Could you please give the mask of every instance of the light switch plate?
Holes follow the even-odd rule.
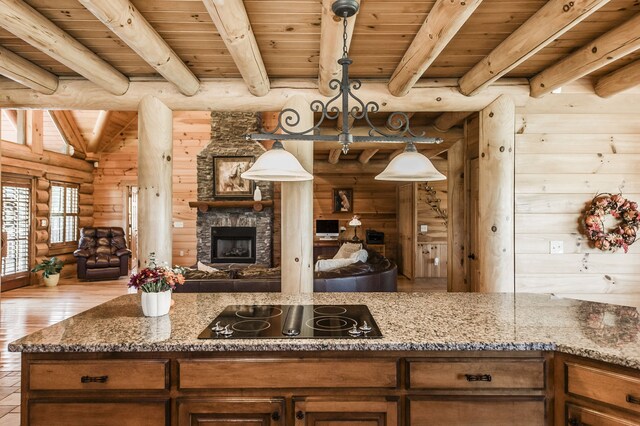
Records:
[[[184,227],[184,223],[181,221],[174,221],[174,228],[182,228]]]
[[[564,253],[563,246],[563,241],[550,241],[550,253],[553,254],[560,254]]]
[[[420,232],[424,233],[428,232],[428,225],[420,225]]]

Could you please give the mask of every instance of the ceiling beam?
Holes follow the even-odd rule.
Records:
[[[560,61],[542,71],[531,79],[531,96],[536,98],[544,95],[564,85],[588,74],[628,54],[640,49],[640,14],[636,14],[633,18],[620,25],[599,37],[590,43],[580,48]]]
[[[460,89],[461,93],[470,96],[483,89],[519,65],[606,4],[610,0],[575,0],[571,2],[564,0],[550,0],[531,17],[464,75],[459,80]]]
[[[109,64],[42,15],[22,0],[0,0],[0,26],[13,34],[66,66],[112,94],[121,95],[128,91],[129,79]]]
[[[183,95],[191,96],[197,92],[200,82],[182,60],[148,22],[129,0],[78,0],[83,5],[145,61],[168,81],[174,84]]]
[[[137,123],[138,116],[137,112],[133,112],[130,119],[118,130],[112,138],[102,141],[101,145],[97,147],[96,153],[108,152],[113,145],[117,140],[118,136],[123,136],[126,129],[130,127],[133,123]]]
[[[469,116],[475,112],[467,112],[461,111],[459,112],[446,112],[440,115],[434,120],[433,126],[437,131],[445,132],[457,125]]]
[[[343,23],[342,19],[337,19],[332,10],[332,5],[335,0],[322,0],[321,33],[319,67],[319,90],[322,95],[327,96],[335,95],[338,91],[338,88],[332,90],[329,86],[330,81],[334,79],[341,80],[342,74],[342,67],[336,62],[343,56]],[[357,14],[347,20],[347,49],[350,45],[354,28]]]
[[[25,86],[44,94],[52,94],[58,86],[58,77],[38,66],[14,53],[0,46],[0,74]]]
[[[611,73],[601,77],[595,84],[595,92],[601,97],[609,97],[634,87],[640,85],[640,59],[633,62]]]
[[[66,142],[74,148],[74,156],[84,158],[87,152],[87,146],[80,130],[70,110],[51,110],[49,113],[56,127]]]
[[[142,97],[148,94],[155,96],[174,111],[191,111],[195,110],[256,112],[281,110],[292,95],[302,95],[310,102],[318,98],[326,102],[328,98],[320,96],[317,90],[317,79],[290,79],[274,80],[271,89],[267,95],[259,97],[250,94],[242,79],[230,79],[203,81],[197,94],[190,97],[182,95],[172,84],[164,81],[132,81],[128,92],[121,96],[115,96],[85,80],[65,80],[52,95],[45,96],[11,82],[0,82],[0,108],[26,108],[135,111]],[[375,100],[379,103],[381,112],[403,111],[480,111],[502,94],[510,96],[518,106],[523,106],[529,98],[529,85],[526,79],[504,79],[472,98],[458,93],[456,80],[448,79],[422,80],[403,98],[390,95],[386,84],[380,81],[364,80],[358,94],[363,101]]]
[[[103,110],[99,112],[99,113],[95,123],[92,131],[92,135],[87,146],[87,152],[96,152],[105,134],[105,132],[109,124],[112,112],[108,110]]]
[[[379,150],[377,149],[364,149],[366,150],[362,151],[358,158],[358,161],[363,164],[367,164],[371,159]]]
[[[331,149],[329,153],[328,159],[327,161],[331,164],[337,164],[339,161],[342,151],[341,149]]]
[[[270,92],[270,83],[250,22],[242,0],[227,0],[223,1],[213,0],[202,0],[235,63],[251,94],[258,96],[263,96]]]
[[[405,96],[435,60],[475,10],[482,0],[438,0],[429,13],[425,21],[391,77],[388,85],[390,93],[396,96]]]

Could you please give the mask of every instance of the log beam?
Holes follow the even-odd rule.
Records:
[[[268,95],[257,97],[251,94],[241,79],[225,79],[210,81],[203,81],[197,94],[190,97],[184,96],[170,83],[159,81],[131,81],[129,91],[121,96],[115,96],[85,80],[63,80],[54,94],[45,96],[30,89],[16,87],[15,83],[0,83],[0,108],[68,109],[75,110],[101,110],[136,111],[140,100],[147,95],[155,96],[173,111],[231,111],[254,112],[281,110],[287,101],[294,95],[301,95],[310,102],[316,99],[327,101],[326,97],[318,96],[317,81],[309,79],[290,79],[274,80]],[[511,96],[518,106],[524,106],[529,98],[529,85],[526,79],[504,79],[471,98],[459,93],[456,79],[440,79],[436,80],[420,80],[404,98],[392,96],[384,82],[365,80],[358,94],[362,100],[375,100],[379,103],[381,112],[405,111],[425,112],[430,111],[479,111],[503,94]]]
[[[329,153],[328,159],[327,161],[331,164],[337,164],[339,161],[342,150],[340,149],[331,149]]]
[[[588,74],[620,58],[640,49],[640,14],[636,14],[633,18],[572,53],[560,61],[542,71],[531,79],[531,96],[536,98],[544,95],[564,85]]]
[[[173,159],[173,134],[172,111],[164,105],[156,98],[149,96],[144,98],[140,104],[138,127],[139,134],[138,153],[138,215],[139,221],[138,250],[137,254],[143,268],[149,265],[150,253],[155,253],[156,261],[160,263],[166,262],[172,265],[172,181]]]
[[[483,0],[438,0],[429,13],[425,21],[399,64],[395,70],[389,82],[389,92],[395,96],[405,96],[435,60]]]
[[[433,127],[438,131],[445,132],[455,126],[459,124],[474,112],[467,112],[461,111],[459,112],[446,112],[437,117],[434,121]]]
[[[335,128],[338,132],[342,132],[343,122],[343,114],[344,113],[340,112],[336,120],[336,124]],[[349,129],[352,129],[355,120],[351,114],[349,114],[347,118],[348,122]]]
[[[112,94],[121,95],[127,92],[130,80],[109,64],[76,40],[22,0],[0,0],[0,26],[86,78]]]
[[[129,0],[78,0],[82,4],[146,62],[168,81],[174,84],[182,94],[189,96],[195,94],[199,88],[200,82],[174,51],[141,14]]]
[[[377,149],[364,149],[366,150],[362,151],[358,158],[358,161],[363,164],[367,164],[371,159],[379,150]]]
[[[227,0],[223,1],[209,0],[202,0],[228,50],[232,57],[250,92],[256,96],[264,96],[270,91],[270,82],[253,32],[242,0]]]
[[[459,80],[461,93],[470,96],[483,89],[519,65],[606,4],[610,0],[575,0],[569,3],[565,0],[552,0],[547,3],[483,59],[479,62]]]
[[[600,78],[595,85],[595,92],[601,97],[606,98],[640,85],[640,60],[636,60],[630,64]]]
[[[332,5],[335,0],[322,0],[321,35],[319,65],[319,90],[322,95],[327,96],[336,95],[337,89],[332,90],[329,86],[330,81],[334,79],[341,80],[342,76],[342,67],[336,62],[343,56],[343,20],[337,19],[332,10]],[[350,45],[351,41],[357,14],[347,20],[347,49]]]
[[[91,138],[87,146],[87,152],[96,152],[103,138],[108,125],[112,114],[111,111],[105,110],[100,111],[93,129]]]
[[[0,74],[25,86],[44,94],[50,94],[54,92],[58,86],[58,77],[42,68],[12,52],[0,46]]]
[[[26,112],[25,139],[26,144],[34,154],[43,154],[44,150],[43,143],[43,115],[44,111],[40,110],[32,110]]]

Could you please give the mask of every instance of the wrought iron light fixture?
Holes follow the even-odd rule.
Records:
[[[424,132],[416,133],[411,129],[409,116],[404,112],[393,112],[388,117],[385,130],[376,127],[372,122],[369,114],[378,112],[380,108],[378,103],[374,101],[364,102],[352,92],[362,87],[360,80],[349,78],[349,67],[354,61],[348,56],[347,39],[347,19],[359,11],[359,3],[354,0],[336,0],[332,6],[333,13],[343,20],[343,55],[338,61],[342,68],[342,80],[332,79],[328,86],[333,90],[339,89],[339,93],[327,101],[315,100],[310,103],[310,110],[315,113],[320,113],[320,117],[311,128],[301,131],[292,130],[301,120],[299,112],[291,108],[285,108],[278,115],[276,127],[270,131],[261,129],[262,133],[254,133],[247,135],[247,140],[262,141],[260,140],[322,141],[329,142],[336,141],[341,144],[343,153],[348,153],[351,144],[359,142],[402,143],[408,144],[405,152],[394,159],[389,165],[376,179],[383,180],[398,180],[407,181],[440,180],[444,178],[424,155],[417,152],[415,143],[437,144],[443,141],[439,138],[425,137]],[[337,135],[321,135],[321,126],[325,120],[336,120],[342,118],[341,132]],[[358,136],[351,134],[349,127],[350,117],[355,120],[364,120],[369,127],[368,136]],[[256,173],[253,168],[243,174],[244,178],[256,180],[280,180],[273,178],[274,173]],[[409,164],[417,160],[421,164],[406,170],[401,176],[390,169],[396,160]],[[308,180],[313,178],[308,174],[285,180]],[[431,173],[429,177],[417,174],[408,174],[409,170],[418,173],[427,170]],[[283,146],[277,142],[279,150]],[[436,173],[435,180],[432,170]],[[350,102],[356,104],[351,107]],[[340,111],[344,112],[341,116]]]

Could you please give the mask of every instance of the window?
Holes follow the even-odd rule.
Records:
[[[18,143],[18,117],[19,113],[15,110],[8,110],[4,109],[0,111],[0,139],[4,140],[9,142]]]
[[[13,275],[29,271],[29,246],[30,224],[30,189],[28,184],[23,185],[15,183],[3,183],[2,188],[2,230],[4,235],[6,246],[6,256],[2,256],[2,276]]]
[[[50,227],[50,240],[51,244],[75,243],[77,241],[78,227],[78,185],[59,183],[52,183],[51,188]]]

